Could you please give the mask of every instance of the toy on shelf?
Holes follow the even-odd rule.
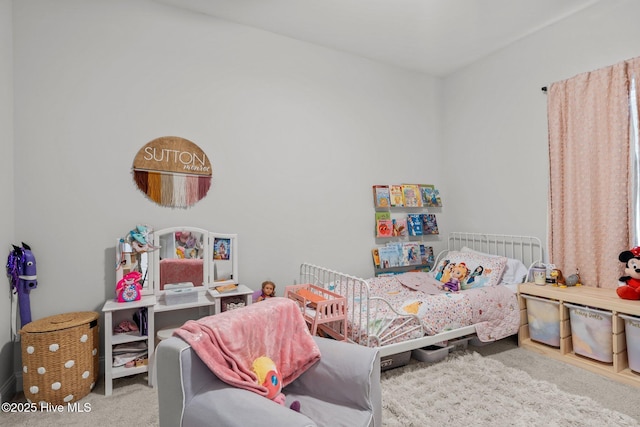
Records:
[[[149,257],[148,253],[158,249],[153,243],[153,229],[146,225],[136,225],[135,228],[131,229],[125,236],[119,239],[116,245],[116,277],[115,279],[118,289],[124,277],[130,273],[137,272],[140,274],[139,283],[139,293],[148,286],[148,282],[147,277]],[[134,288],[131,288],[129,294],[131,297],[131,292]],[[139,300],[139,297],[131,300]]]
[[[157,249],[152,244],[152,239],[151,235],[153,230],[149,226],[145,225],[137,225],[135,229],[131,230],[127,236],[124,240],[131,244],[132,248],[138,253],[152,251],[150,250]]]
[[[566,278],[566,286],[582,286],[578,268],[577,270],[576,268],[576,273],[575,273],[571,275]]]
[[[555,268],[551,270],[550,276],[553,281],[553,286],[564,287],[566,287],[566,282],[563,275],[561,270],[556,268]]]
[[[118,262],[115,268],[118,270],[122,268],[126,270],[131,270],[137,268],[135,255],[153,251],[158,248],[152,245],[153,238],[152,237],[153,229],[146,225],[137,225],[132,231],[131,229],[125,237],[119,239],[119,243],[116,248],[117,252],[117,258]]]
[[[618,281],[623,282],[616,290],[619,297],[623,299],[634,300],[640,300],[640,247],[636,247],[632,249],[624,251],[619,254],[619,261],[625,263],[624,276],[620,277]]]
[[[117,283],[116,292],[118,302],[127,302],[140,300],[141,296],[142,287],[138,281],[143,277],[139,272],[134,271],[124,275],[122,279]]]
[[[565,277],[560,269],[555,266],[555,264],[539,264],[533,268],[545,267],[549,273],[548,277],[545,281],[555,287],[564,288],[578,286],[582,286],[581,279],[577,268],[575,273]]]

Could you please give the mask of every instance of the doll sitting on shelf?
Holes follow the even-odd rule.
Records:
[[[266,281],[262,283],[262,292],[258,297],[256,301],[257,302],[263,301],[264,300],[275,296],[275,291],[276,285],[271,281]]]

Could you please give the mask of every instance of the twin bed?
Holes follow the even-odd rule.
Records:
[[[454,232],[448,236],[447,249],[437,256],[432,273],[414,272],[365,279],[307,263],[300,266],[300,283],[311,283],[341,295],[347,299],[347,322],[337,321],[328,325],[347,337],[348,341],[360,345],[379,348],[381,358],[463,337],[475,335],[480,341],[489,342],[516,334],[520,324],[520,313],[517,296],[517,285],[527,279],[530,266],[542,260],[542,247],[539,239],[531,236]]]

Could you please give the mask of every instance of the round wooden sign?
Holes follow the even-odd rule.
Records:
[[[138,188],[151,200],[163,206],[178,207],[188,207],[205,197],[211,185],[212,167],[207,156],[200,147],[188,140],[180,137],[168,136],[155,139],[143,146],[138,152],[133,163],[133,170],[134,180]]]

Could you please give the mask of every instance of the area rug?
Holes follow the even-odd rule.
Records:
[[[596,427],[611,426],[639,426],[638,422],[627,415],[605,408],[590,398],[566,393],[553,384],[534,379],[525,372],[518,369],[508,367],[496,360],[482,356],[477,353],[456,353],[443,362],[433,364],[418,362],[382,373],[383,423],[386,427],[403,426],[425,427],[434,426],[563,426]]]

